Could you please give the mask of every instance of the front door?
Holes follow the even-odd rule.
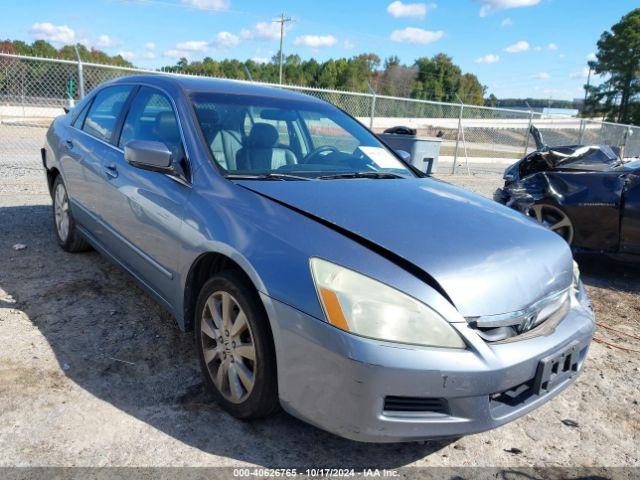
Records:
[[[621,222],[620,249],[620,253],[640,254],[640,175],[637,173],[631,173],[627,175],[624,191],[623,189],[623,206]]]
[[[164,93],[151,87],[141,87],[132,102],[123,124],[118,144],[119,149],[116,156],[107,160],[104,168],[112,173],[102,193],[101,216],[111,237],[111,241],[119,244],[117,250],[120,260],[150,288],[171,306],[175,304],[178,261],[180,249],[180,232],[184,205],[191,190],[189,184],[165,174],[141,169],[128,164],[124,157],[124,148],[130,140],[150,140],[162,142],[171,150],[174,164],[187,162],[176,115],[171,103]]]

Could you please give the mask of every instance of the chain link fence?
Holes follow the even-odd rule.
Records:
[[[548,145],[601,144],[623,147],[627,157],[640,156],[640,127],[568,117],[551,117],[535,112],[385,96],[372,93],[351,92],[286,85],[271,85],[275,87],[295,90],[327,101],[341,108],[378,133],[389,127],[400,125],[415,128],[420,136],[442,138],[442,144],[438,173],[452,172],[461,167],[465,173],[497,173],[536,147],[527,132],[532,124],[539,129]],[[79,100],[83,92],[87,93],[103,82],[123,76],[142,73],[160,74],[164,72],[55,59],[50,59],[0,53],[0,162],[37,162],[46,129],[54,117],[63,113],[63,107],[72,105]],[[170,75],[184,75],[173,71]]]

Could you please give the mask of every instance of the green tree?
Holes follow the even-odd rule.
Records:
[[[460,68],[452,62],[452,58],[444,54],[440,53],[430,59],[425,57],[417,59],[415,63],[417,70],[417,82],[421,84],[421,98],[439,101],[453,102],[457,101],[455,96],[458,91],[460,84],[460,80],[462,73]],[[415,92],[419,91],[414,89]]]
[[[337,83],[337,79],[338,73],[336,63],[332,58],[321,65],[318,77],[317,83],[318,87],[323,88],[335,88]]]
[[[35,40],[31,46],[31,54],[37,56],[51,58],[57,57],[57,50],[52,45],[47,42],[43,40]]]
[[[607,79],[600,85],[590,88],[588,92],[588,106],[598,108],[604,101],[604,106],[611,111],[610,117],[622,123],[627,123],[632,115],[637,109],[631,105],[637,102],[637,97],[640,92],[640,8],[637,8],[626,15],[608,31],[603,32],[597,44],[598,50],[596,54],[597,60],[590,62],[590,66],[596,74],[605,75]]]
[[[481,105],[485,102],[483,100],[486,88],[479,81],[475,75],[468,73],[461,76],[458,91],[458,95],[462,100],[465,103],[476,105]]]
[[[484,105],[487,106],[492,107],[496,107],[498,104],[498,98],[492,93],[491,93],[484,102]]]

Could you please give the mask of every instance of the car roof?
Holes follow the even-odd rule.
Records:
[[[328,103],[315,97],[297,92],[263,84],[234,80],[201,77],[165,74],[149,74],[147,75],[134,75],[121,77],[113,81],[113,84],[124,83],[144,83],[161,87],[166,87],[170,85],[179,87],[188,94],[195,92],[205,92],[255,96],[287,100],[294,100],[325,104]]]

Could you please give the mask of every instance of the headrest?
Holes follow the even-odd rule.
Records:
[[[123,101],[118,101],[114,102],[111,108],[111,114],[117,118],[120,114],[124,103]]]
[[[246,142],[248,146],[259,148],[271,148],[275,146],[278,140],[279,135],[275,127],[266,123],[255,123],[252,128]]]
[[[198,117],[201,123],[202,124],[211,127],[216,126],[220,124],[220,116],[217,110],[207,108],[207,109],[198,110]]]
[[[180,135],[176,119],[174,113],[171,111],[165,111],[157,113],[155,120],[155,133],[167,143],[178,144],[180,141]]]

